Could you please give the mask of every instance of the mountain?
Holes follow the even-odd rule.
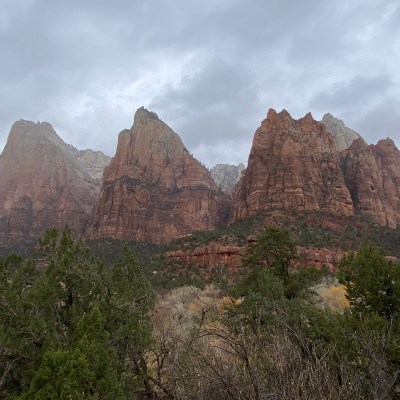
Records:
[[[103,184],[97,205],[93,211],[87,232],[88,237],[92,239],[106,237],[129,240],[157,243],[165,243],[198,230],[212,230],[223,224],[229,210],[228,198],[217,187],[208,170],[187,151],[178,135],[155,114],[141,107],[135,114],[134,123],[131,129],[125,130],[119,134],[117,151],[110,164],[105,170]]]
[[[228,194],[232,194],[234,190],[236,183],[239,181],[242,171],[245,170],[245,166],[241,163],[238,165],[222,164],[218,164],[214,166],[211,170],[211,175],[217,184],[221,189],[223,191]]]
[[[280,114],[270,108],[267,117],[255,133],[248,161],[248,165],[236,187],[233,197],[233,214],[232,221],[241,220],[262,212],[280,209],[287,209],[324,211],[340,215],[353,215],[353,206],[351,196],[346,186],[343,174],[340,168],[340,159],[333,136],[329,133],[323,123],[315,121],[310,113],[301,119],[295,121],[285,109]]]
[[[342,160],[342,166],[344,173],[346,184],[350,191],[356,214],[369,215],[373,220],[382,225],[386,225],[393,228],[400,224],[400,152],[391,139],[380,140],[376,145],[368,145],[361,139],[356,139],[347,151],[343,153]]]
[[[343,121],[334,117],[332,114],[328,113],[323,116],[321,121],[326,127],[328,132],[332,133],[336,144],[337,150],[340,151],[347,149],[350,147],[354,140],[359,139],[363,140],[361,137],[361,135],[346,126]]]
[[[110,158],[101,153],[90,150],[80,151],[65,143],[57,134],[51,125],[45,122],[37,123],[21,120],[12,125],[6,145],[0,157],[0,243],[7,243],[16,239],[39,236],[48,228],[53,227],[60,229],[67,223],[75,233],[83,233],[100,189],[102,169],[109,163]]]

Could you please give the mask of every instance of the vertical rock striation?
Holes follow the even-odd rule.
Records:
[[[342,167],[344,172],[345,180],[351,194],[354,205],[355,213],[367,215],[380,224],[395,228],[400,222],[400,152],[391,139],[380,140],[376,145],[368,145],[361,139],[356,139],[347,151],[343,152],[342,161]]]
[[[244,219],[259,213],[276,209],[288,209],[324,211],[342,215],[353,215],[352,199],[344,181],[343,173],[340,168],[340,158],[333,137],[326,129],[325,125],[314,120],[310,113],[301,119],[295,121],[286,110],[278,113],[270,109],[267,116],[255,133],[247,167],[238,183],[234,194],[233,221]]]
[[[55,227],[61,230],[65,224],[69,225],[75,233],[81,233],[85,230],[88,219],[96,201],[100,189],[101,181],[100,175],[103,168],[109,161],[109,157],[100,152],[93,152],[89,150],[82,152],[67,144],[59,137],[50,124],[46,123],[35,123],[28,121],[20,120],[12,126],[6,145],[0,157],[0,243],[6,244],[11,241],[22,238],[39,236],[48,228]]]
[[[226,218],[227,210],[223,211],[223,207],[228,207],[227,199],[218,189],[208,170],[189,154],[178,135],[153,113],[148,111],[142,107],[135,113],[133,128],[120,132],[116,154],[104,173],[104,179],[98,203],[93,212],[87,231],[89,238],[109,237],[118,239],[150,242],[159,244],[164,243],[197,230],[212,230],[219,226]]]

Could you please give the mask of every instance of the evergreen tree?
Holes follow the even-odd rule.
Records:
[[[149,312],[154,300],[154,295],[142,271],[137,258],[126,248],[120,262],[113,268],[108,268],[94,258],[83,242],[73,240],[70,229],[66,228],[60,237],[55,230],[48,230],[41,241],[43,271],[39,272],[32,260],[24,262],[14,255],[0,262],[0,398],[9,399],[127,399],[136,398],[136,392],[145,389],[147,375],[144,354],[151,343],[151,328]]]

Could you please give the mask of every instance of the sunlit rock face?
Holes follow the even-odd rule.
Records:
[[[229,200],[217,187],[209,171],[187,151],[178,135],[172,129],[159,119],[156,114],[141,108],[135,114],[134,123],[131,129],[122,131],[119,136],[116,154],[104,173],[104,179],[98,203],[93,212],[87,231],[89,238],[109,237],[119,239],[158,243],[164,243],[198,230],[212,230],[224,223],[229,211]]]
[[[67,223],[76,234],[83,234],[100,190],[102,171],[111,159],[102,153],[90,150],[80,151],[65,143],[57,134],[49,123],[37,123],[21,120],[12,126],[6,145],[0,157],[0,243],[6,243],[22,238],[39,236],[48,228],[55,227],[61,230]]]
[[[255,133],[247,167],[236,187],[233,197],[233,210],[232,221],[244,219],[262,212],[281,209],[326,211],[334,214],[347,215],[353,215],[353,206],[351,196],[345,184],[343,173],[340,167],[340,157],[332,134],[327,131],[325,124],[315,121],[310,113],[298,120],[294,120],[285,109],[280,114],[270,108],[267,117]]]

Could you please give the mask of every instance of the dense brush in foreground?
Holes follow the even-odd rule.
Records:
[[[11,254],[0,262],[0,398],[9,399],[204,399],[255,399],[399,399],[400,347],[399,311],[400,307],[400,267],[371,245],[363,245],[357,253],[352,253],[342,259],[337,277],[347,290],[348,306],[335,310],[316,304],[315,294],[310,288],[320,281],[324,272],[309,268],[291,269],[291,261],[296,255],[296,246],[287,231],[269,227],[257,241],[243,262],[248,273],[226,293],[214,286],[204,288],[182,287],[155,297],[136,257],[126,250],[118,263],[108,266],[95,259],[83,243],[73,241],[68,229],[59,237],[55,231],[48,231],[41,241],[42,257],[39,265]]]

